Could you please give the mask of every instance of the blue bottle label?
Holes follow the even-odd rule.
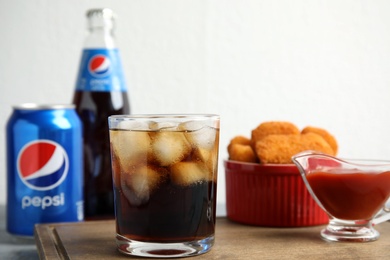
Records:
[[[118,49],[84,49],[82,56],[79,73],[76,84],[76,91],[99,91],[103,92],[114,91],[126,91],[127,89],[123,73],[122,66]]]

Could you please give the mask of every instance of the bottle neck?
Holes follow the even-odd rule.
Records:
[[[89,34],[86,39],[84,46],[84,48],[106,48],[111,49],[116,47],[114,39],[113,32],[112,28],[109,28],[101,26],[99,27],[90,27],[89,30]]]
[[[87,12],[87,22],[88,26],[89,34],[86,39],[84,46],[87,50],[88,48],[95,49],[110,49],[115,48],[114,38],[113,36],[113,32],[115,25],[115,15],[112,10],[107,8],[101,9],[92,9]]]

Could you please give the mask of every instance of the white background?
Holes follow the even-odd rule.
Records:
[[[98,7],[111,7],[118,15],[116,39],[121,51],[125,74],[128,82],[129,96],[133,113],[216,113],[221,115],[221,133],[218,196],[219,205],[225,204],[225,187],[223,161],[227,156],[226,148],[230,139],[239,134],[249,136],[252,129],[262,122],[270,120],[286,120],[294,123],[300,128],[310,125],[325,128],[336,136],[340,146],[339,157],[390,159],[390,1],[381,0],[327,0],[298,0],[294,1],[282,0],[163,0],[159,1],[141,0],[103,1],[54,0],[0,0],[0,203],[6,203],[6,174],[5,129],[6,122],[12,111],[11,106],[25,102],[48,103],[71,103],[86,27],[86,9]]]

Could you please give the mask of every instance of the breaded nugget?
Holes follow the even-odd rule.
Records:
[[[300,133],[299,129],[293,124],[289,122],[279,121],[268,121],[270,122],[265,122],[261,123],[258,127],[252,130],[251,135],[251,143],[253,148],[255,148],[255,146],[256,142],[269,135],[288,135],[292,134],[295,135],[299,135]]]
[[[332,148],[334,152],[334,155],[336,155],[338,151],[338,145],[336,140],[334,136],[332,136],[329,132],[324,129],[319,128],[315,127],[307,126],[300,132],[303,134],[309,133],[310,132],[318,134],[322,136],[329,144]]]
[[[258,159],[256,155],[251,146],[252,145],[248,145],[238,144],[236,143],[231,146],[229,154],[229,159],[232,160],[244,162],[250,162],[254,163],[258,162]]]
[[[231,152],[231,146],[235,144],[249,145],[251,144],[251,140],[248,138],[244,136],[239,135],[237,136],[232,139],[231,140],[227,148],[229,155]]]
[[[287,164],[292,163],[291,158],[294,155],[300,152],[307,150],[313,150],[321,152],[328,154],[333,155],[333,150],[330,146],[320,135],[313,133],[306,133],[308,134],[292,135],[270,135],[263,138],[256,143],[256,147],[255,151],[261,163],[266,164],[264,163]]]

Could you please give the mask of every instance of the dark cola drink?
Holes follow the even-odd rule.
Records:
[[[105,8],[103,9],[92,9],[87,12],[89,34],[86,40],[82,54],[73,102],[76,106],[76,110],[83,124],[84,188],[85,208],[85,217],[87,220],[94,219],[99,219],[114,218],[114,203],[112,183],[109,144],[108,124],[107,120],[108,116],[118,114],[126,114],[130,113],[127,89],[124,78],[120,56],[119,49],[115,47],[113,35],[114,21],[114,13],[109,9]]]
[[[215,209],[215,183],[210,181],[184,186],[178,185],[167,179],[151,194],[148,200],[148,204],[142,207],[134,206],[122,191],[116,187],[115,194],[117,198],[118,208],[117,229],[120,234],[129,239],[147,242],[167,242],[172,243],[197,240],[213,235],[215,230],[215,218],[211,214]],[[150,223],[154,223],[150,227]]]
[[[129,106],[127,98],[127,93],[123,92],[119,93],[113,92],[96,92],[76,91],[73,102],[76,106],[77,112],[83,124],[83,134],[84,180],[85,214],[87,219],[114,218],[114,203],[113,186],[111,172],[110,152],[108,126],[107,118],[112,115],[117,114],[125,114],[129,113]],[[118,98],[112,98],[117,94]]]
[[[193,255],[207,252],[214,243],[218,154],[219,138],[219,118],[214,115],[202,116],[182,117],[168,116],[116,116],[110,117],[110,134],[116,213],[117,243],[120,251],[129,254],[148,256],[182,256]],[[146,254],[137,254],[140,244],[144,244],[146,249],[141,250]],[[194,247],[201,248],[198,252]]]

